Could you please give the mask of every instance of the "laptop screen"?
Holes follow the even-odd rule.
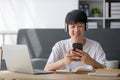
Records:
[[[33,74],[33,70],[31,60],[27,46],[28,45],[4,45],[2,46],[4,57],[6,62],[7,68],[8,70],[18,72],[29,73]]]

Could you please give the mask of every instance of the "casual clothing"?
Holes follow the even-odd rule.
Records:
[[[54,46],[50,55],[47,63],[53,63],[59,60],[64,58],[69,49],[72,49],[72,44],[71,37],[70,39],[62,40],[56,43]],[[98,62],[104,65],[105,65],[105,63],[106,57],[104,52],[102,48],[99,43],[93,40],[91,40],[87,38],[86,39],[86,43],[83,47],[83,51],[87,52],[90,56]],[[67,70],[71,68],[73,70],[77,68],[77,67],[86,68],[88,67],[84,64],[80,62],[75,62],[73,61],[72,63],[60,69],[67,69]]]

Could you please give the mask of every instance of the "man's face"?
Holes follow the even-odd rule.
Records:
[[[69,34],[74,41],[75,39],[75,42],[77,42],[83,38],[85,28],[85,24],[81,22],[79,22],[77,23],[70,24],[68,25],[69,33]]]

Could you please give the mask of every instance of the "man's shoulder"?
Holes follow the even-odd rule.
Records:
[[[70,39],[63,39],[65,40],[61,40],[57,42],[56,43],[54,46],[55,47],[60,47],[58,48],[62,47],[66,47],[65,46],[70,44]]]
[[[95,44],[99,45],[99,42],[96,41],[91,39],[86,38],[87,43],[91,44]]]
[[[70,42],[70,39],[63,39],[65,40],[61,40],[56,43],[60,44],[65,44]]]

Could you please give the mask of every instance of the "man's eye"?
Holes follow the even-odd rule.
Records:
[[[75,26],[72,26],[73,29]]]
[[[82,27],[84,26],[77,26],[81,28]]]

